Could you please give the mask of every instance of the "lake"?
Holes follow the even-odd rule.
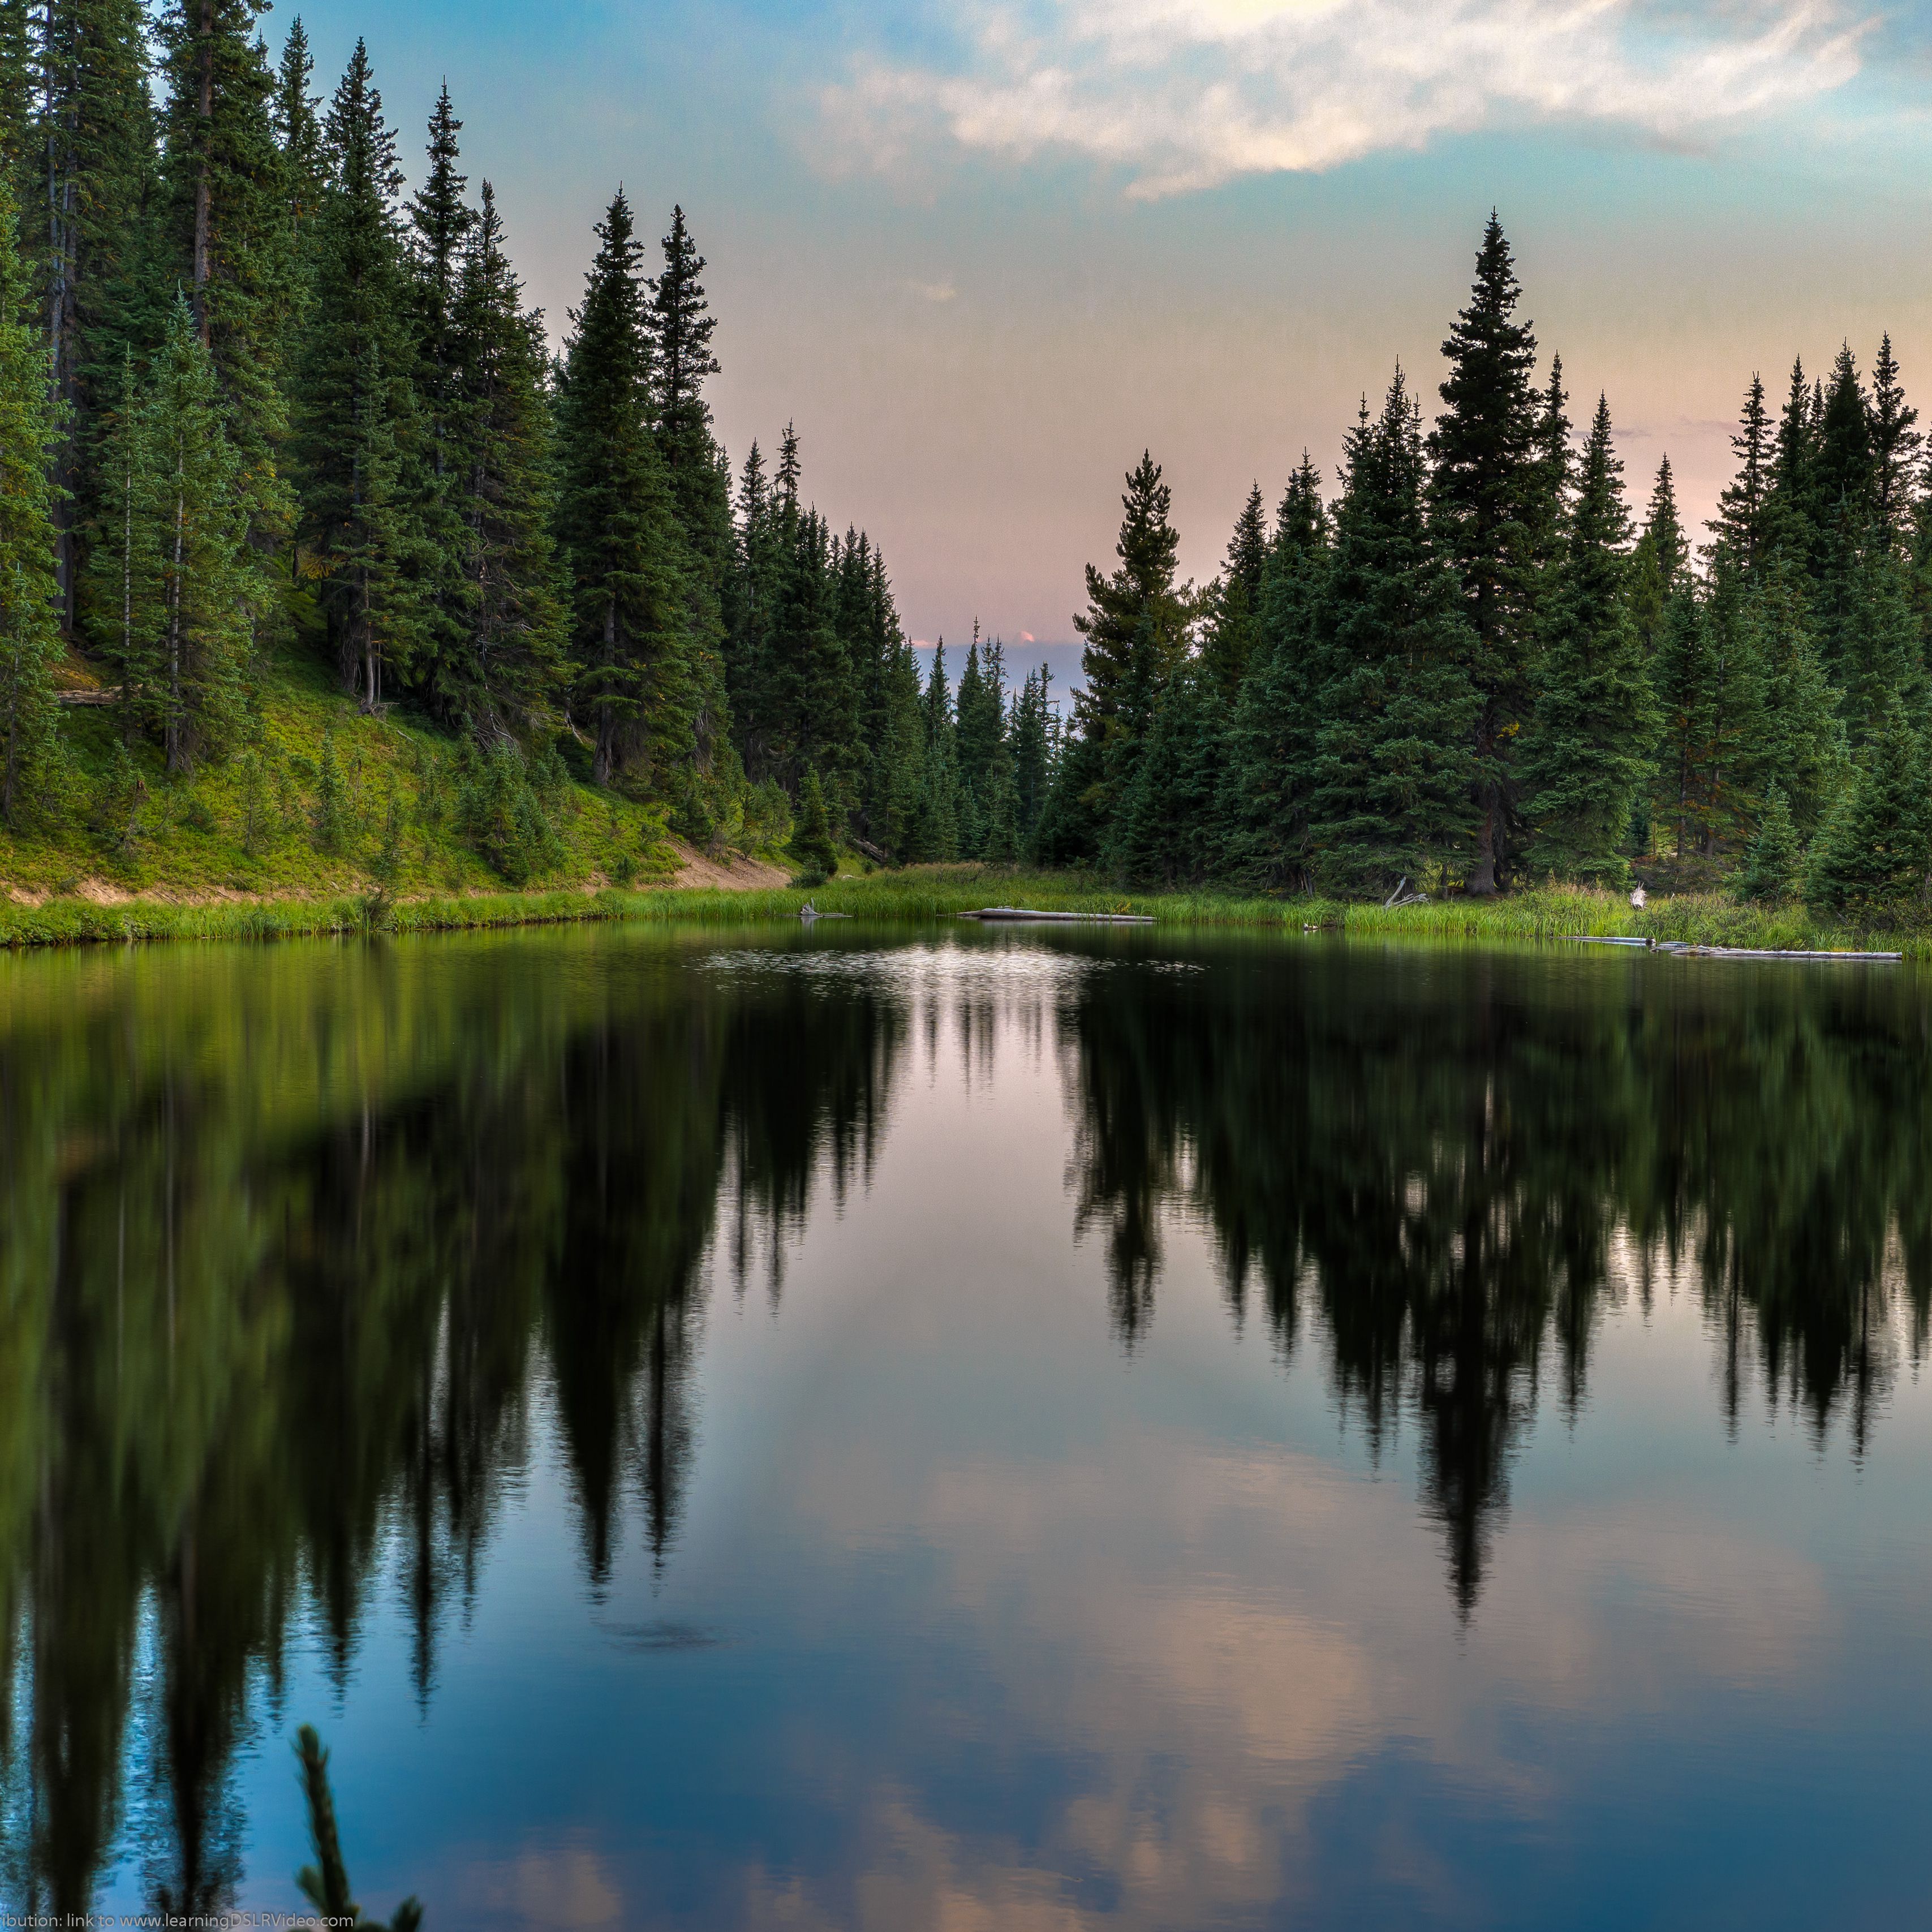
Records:
[[[302,1910],[292,1874],[310,1856],[290,1739],[312,1722],[330,1750],[345,1853],[365,1912],[418,1894],[430,1932],[514,1928],[1897,1927],[1927,1910],[1922,1823],[1932,1776],[1932,1405],[1922,1374],[1932,1292],[1932,977],[1916,970],[1363,946],[1336,939],[844,927],[702,933],[609,927],[441,940],[0,956],[0,1892],[10,1910]]]

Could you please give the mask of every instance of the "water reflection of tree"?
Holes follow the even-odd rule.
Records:
[[[70,967],[37,1008],[15,1004],[0,1041],[0,1642],[24,1654],[0,1656],[0,1886],[22,1904],[81,1912],[130,1809],[154,1904],[204,1912],[232,1899],[241,1867],[232,1769],[256,1682],[278,1677],[292,1619],[312,1604],[346,1673],[371,1588],[393,1575],[413,1618],[418,1694],[428,1696],[446,1611],[472,1588],[489,1527],[526,1456],[532,1380],[554,1388],[594,1578],[608,1572],[626,1497],[658,1562],[675,1536],[693,1436],[688,1374],[704,1260],[721,1204],[757,1223],[797,1220],[821,1166],[842,1186],[870,1162],[904,1018],[862,986],[828,1000],[795,977],[732,984],[649,947],[563,975],[544,948],[483,945],[149,961],[140,970]]]
[[[1177,1204],[1204,1216],[1218,1239],[1238,1318],[1258,1272],[1269,1322],[1289,1346],[1313,1298],[1339,1396],[1377,1444],[1405,1412],[1420,1424],[1424,1492],[1447,1536],[1451,1588],[1465,1613],[1477,1600],[1492,1528],[1506,1503],[1510,1458],[1550,1377],[1566,1408],[1581,1400],[1592,1335],[1604,1301],[1671,1270],[1700,1291],[1726,1346],[1726,1400],[1734,1414],[1755,1359],[1768,1394],[1802,1406],[1820,1436],[1841,1408],[1861,1450],[1892,1371],[1901,1315],[1913,1358],[1923,1346],[1932,1262],[1932,1208],[1924,1189],[1932,1058],[1905,982],[1730,976],[1636,962],[1631,974],[1475,956],[1269,951],[1220,963],[1211,979],[1121,968],[1082,981],[1060,1013],[1080,1130],[1076,1164],[1078,1220],[1104,1223],[1117,1324],[1130,1346],[1152,1318],[1162,1214]]]

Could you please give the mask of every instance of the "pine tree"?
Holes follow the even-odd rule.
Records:
[[[299,532],[318,584],[343,686],[372,710],[382,701],[387,674],[408,671],[422,634],[421,495],[414,482],[418,446],[405,273],[395,205],[401,178],[364,44],[359,41],[331,106],[326,127],[332,180],[316,225],[314,292],[302,355],[292,446],[300,481]]]
[[[55,461],[53,503],[63,621],[74,623],[85,550],[80,538],[92,512],[88,490],[100,415],[114,404],[110,387],[118,377],[128,346],[146,349],[156,317],[148,310],[147,207],[155,171],[146,20],[140,0],[42,0],[37,77],[40,98],[33,135],[38,178],[34,200],[22,206],[22,248],[38,267],[38,288],[50,346],[52,393],[64,407]]]
[[[799,862],[805,883],[816,884],[836,872],[838,853],[824,793],[815,768],[808,766],[800,782],[790,852]]]
[[[163,176],[172,266],[188,287],[200,340],[214,361],[228,440],[241,458],[240,479],[254,530],[266,542],[286,532],[293,508],[278,464],[288,426],[280,390],[286,332],[292,316],[290,250],[282,164],[271,120],[275,82],[256,28],[268,0],[170,0],[161,12],[158,35],[168,92],[163,118]]]
[[[1786,400],[1773,440],[1769,476],[1760,523],[1760,556],[1776,552],[1790,568],[1809,570],[1818,536],[1816,439],[1812,418],[1813,393],[1799,358],[1794,362]]]
[[[1346,446],[1344,493],[1337,511],[1335,549],[1317,629],[1322,670],[1310,806],[1316,868],[1324,884],[1341,890],[1388,890],[1405,874],[1414,880],[1462,864],[1479,823],[1472,740],[1482,700],[1467,671],[1472,652],[1466,604],[1447,559],[1438,552],[1425,519],[1424,458],[1419,416],[1398,369],[1378,418],[1370,419],[1366,405]],[[1478,847],[1478,871],[1492,856]]]
[[[1439,392],[1444,406],[1431,435],[1432,517],[1441,542],[1460,575],[1472,642],[1468,676],[1478,700],[1472,743],[1478,824],[1476,856],[1468,888],[1478,896],[1494,892],[1509,867],[1514,791],[1511,748],[1530,706],[1534,644],[1534,549],[1546,483],[1538,459],[1537,412],[1531,380],[1537,346],[1530,325],[1515,320],[1520,294],[1508,242],[1492,212],[1478,254],[1473,294],[1442,348],[1451,365]]]
[[[551,523],[554,506],[550,406],[544,388],[547,360],[540,313],[523,308],[521,287],[510,265],[491,184],[484,182],[478,214],[466,248],[451,321],[452,358],[459,380],[452,400],[448,494],[460,532],[462,646],[460,653],[439,656],[434,672],[440,706],[486,741],[505,725],[526,732],[550,724],[562,688],[563,611]]]
[[[729,474],[721,469],[704,386],[721,367],[710,346],[716,325],[700,278],[706,265],[690,237],[681,206],[676,206],[670,230],[662,239],[663,267],[652,284],[650,323],[654,346],[652,376],[654,420],[673,500],[691,553],[700,560],[715,588],[730,554]]]
[[[1628,874],[1622,846],[1630,827],[1632,810],[1651,772],[1650,755],[1660,724],[1629,598],[1628,520],[1606,400],[1600,397],[1582,459],[1566,551],[1546,611],[1541,689],[1521,756],[1521,778],[1532,833],[1527,857],[1532,872],[1619,885]],[[1667,467],[1660,479],[1660,493],[1672,526]]]
[[[923,698],[923,787],[909,842],[909,856],[916,862],[950,861],[958,856],[957,752],[952,700],[946,674],[944,638],[938,642]]]
[[[318,97],[311,94],[314,64],[303,21],[298,15],[292,20],[280,62],[272,110],[273,129],[280,155],[279,176],[292,280],[290,298],[298,318],[304,306],[310,274],[314,232],[328,185],[328,160]]]
[[[1658,646],[1669,600],[1682,587],[1689,550],[1678,515],[1670,461],[1666,453],[1656,475],[1643,527],[1632,560],[1630,590],[1633,614],[1647,656],[1653,654]]]
[[[420,514],[426,569],[422,589],[424,626],[418,674],[448,716],[452,683],[466,680],[475,585],[464,521],[467,490],[460,418],[466,408],[469,373],[463,365],[457,313],[476,217],[464,199],[467,179],[459,170],[460,122],[444,84],[429,122],[424,183],[408,206],[414,383],[425,474]]]
[[[1174,668],[1156,711],[1122,810],[1122,821],[1115,843],[1118,862],[1124,877],[1168,885],[1197,881],[1204,877],[1214,857],[1215,813],[1223,748],[1220,701],[1214,668],[1199,656],[1189,656]]]
[[[1052,782],[1058,744],[1057,719],[1051,698],[1051,669],[1043,664],[1026,676],[1011,707],[1008,734],[1012,757],[1016,856],[1030,852]]]
[[[1188,598],[1174,581],[1179,538],[1170,521],[1172,491],[1146,452],[1127,478],[1115,571],[1106,577],[1094,564],[1086,566],[1087,610],[1073,620],[1085,642],[1082,657],[1084,688],[1075,696],[1074,741],[1062,760],[1045,835],[1047,855],[1062,860],[1097,856],[1111,837],[1160,689],[1186,643],[1190,615]]]
[[[658,450],[650,430],[650,353],[633,218],[620,190],[597,230],[600,244],[567,351],[560,406],[560,498],[557,524],[571,578],[572,654],[580,664],[576,694],[595,724],[594,777],[607,784],[629,763],[644,773],[667,772],[690,752],[694,706],[685,560]]]
[[[1766,538],[1766,513],[1772,483],[1774,461],[1773,438],[1761,376],[1754,372],[1748,389],[1738,428],[1730,440],[1739,466],[1732,480],[1721,494],[1714,531],[1718,544],[1729,548],[1740,568],[1753,570],[1758,562]]]
[[[1911,526],[1919,453],[1924,440],[1916,428],[1918,412],[1906,402],[1888,332],[1883,335],[1874,368],[1869,424],[1874,481],[1874,542],[1880,547],[1896,552],[1904,544]]]
[[[148,717],[160,734],[170,772],[188,771],[200,756],[222,754],[238,736],[258,580],[246,549],[247,506],[244,464],[224,428],[218,374],[186,300],[179,299],[142,400],[134,442],[136,565],[146,577],[131,600],[142,623],[126,672],[147,694]]]
[[[982,644],[976,622],[974,640],[956,698],[962,853],[965,857],[983,857],[990,832],[997,770],[1004,760],[1010,769],[1010,758],[1006,742],[1006,694],[1003,645],[997,640]]]
[[[1896,694],[1888,702],[1860,762],[1853,782],[1820,836],[1806,869],[1804,893],[1808,904],[1820,914],[1866,926],[1923,904],[1932,849],[1928,836],[1924,748]]]
[[[1765,677],[1759,610],[1736,567],[1725,564],[1718,570],[1708,597],[1684,588],[1671,599],[1651,675],[1663,722],[1658,746],[1655,799],[1658,817],[1672,826],[1678,857],[1714,857],[1748,810],[1754,748],[1763,731]]]
[[[1329,558],[1329,524],[1322,502],[1318,474],[1306,450],[1282,500],[1265,571],[1258,641],[1228,723],[1227,776],[1222,811],[1223,849],[1218,868],[1246,885],[1271,888],[1300,881],[1307,858],[1307,810],[1319,721],[1316,711],[1316,619],[1324,601]]]
[[[1750,620],[1760,641],[1762,704],[1750,762],[1753,781],[1781,788],[1801,838],[1810,838],[1842,787],[1848,753],[1845,729],[1838,715],[1838,698],[1825,676],[1799,594],[1786,572],[1773,568],[1750,586]]]
[[[0,816],[11,826],[28,816],[29,803],[40,800],[58,763],[58,715],[53,684],[62,646],[56,617],[57,596],[50,460],[61,440],[58,405],[50,394],[50,357],[26,320],[28,284],[16,244],[17,216],[10,179],[0,174]]]
[[[1738,896],[1746,901],[1770,904],[1784,902],[1796,896],[1802,869],[1802,849],[1784,793],[1774,782],[1766,792],[1758,829],[1736,884]]]
[[[1262,596],[1269,545],[1262,497],[1258,484],[1252,487],[1231,538],[1222,576],[1208,594],[1210,617],[1203,648],[1223,710],[1232,709],[1259,635]]]

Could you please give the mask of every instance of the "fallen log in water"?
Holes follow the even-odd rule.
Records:
[[[1731,947],[1682,941],[1657,940],[1642,937],[1565,935],[1566,942],[1636,947],[1679,956],[1802,962],[1836,962],[1896,964],[1902,960],[1902,952]]]
[[[958,916],[983,921],[1024,922],[1080,922],[1112,924],[1154,924],[1154,916],[1106,913],[1089,913],[998,907],[962,912]]]

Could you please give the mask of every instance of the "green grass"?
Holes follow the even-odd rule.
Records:
[[[864,922],[926,923],[995,904],[1070,910],[1148,913],[1163,927],[1337,932],[1352,936],[1448,944],[1554,940],[1570,934],[1627,934],[1736,946],[1819,950],[1880,948],[1932,958],[1932,935],[1919,932],[1858,933],[1820,923],[1800,908],[1756,909],[1711,893],[1654,900],[1640,913],[1617,895],[1574,889],[1544,888],[1488,902],[1448,900],[1397,910],[1316,899],[1282,899],[1192,892],[1129,892],[1078,874],[1021,873],[988,867],[956,865],[841,876],[813,891],[586,888],[443,893],[364,890],[193,902],[154,896],[101,905],[68,894],[32,905],[0,901],[0,946],[177,938],[244,939],[382,931],[429,932],[593,920],[738,926],[795,919],[806,901]]]
[[[372,885],[392,793],[400,808],[403,832],[391,890],[406,896],[502,892],[505,883],[454,822],[454,740],[404,709],[369,716],[342,693],[314,652],[290,645],[265,677],[256,704],[263,803],[254,851],[244,842],[244,769],[238,758],[210,764],[188,778],[169,778],[156,749],[143,745],[133,754],[142,794],[130,809],[110,798],[119,722],[112,708],[73,708],[64,713],[62,735],[72,767],[70,780],[46,830],[0,836],[0,888],[73,897],[86,884],[161,899],[232,895],[271,899],[358,898]],[[562,844],[562,861],[536,884],[592,889],[609,880],[669,879],[677,868],[661,808],[569,784],[549,814]],[[326,847],[317,832],[322,748],[333,736],[344,802],[340,836]]]

